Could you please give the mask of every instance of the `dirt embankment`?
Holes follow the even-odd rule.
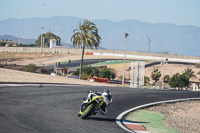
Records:
[[[186,102],[181,102],[173,104],[166,104],[159,106],[155,106],[148,109],[151,111],[153,111],[158,113],[163,114],[166,116],[164,121],[163,124],[168,127],[176,130],[180,132],[181,133],[200,133],[200,101],[190,101]]]
[[[28,83],[56,83],[73,84],[91,85],[94,86],[117,86],[113,84],[103,83],[92,82],[84,80],[75,79],[59,76],[54,76],[42,74],[31,73],[27,72],[12,70],[0,68],[0,82],[11,82]]]

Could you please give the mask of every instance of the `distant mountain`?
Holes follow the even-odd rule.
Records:
[[[62,41],[61,40],[61,45],[62,45],[66,48],[73,48],[72,44],[66,43]]]
[[[12,41],[10,40],[15,41],[19,43],[19,38],[16,37],[11,35],[0,35],[0,40],[7,40]],[[20,43],[29,45],[30,44],[35,44],[35,39],[27,39],[21,38],[20,41]],[[61,45],[62,45],[66,48],[73,48],[73,45],[68,43],[66,43],[62,41],[61,40]],[[100,47],[98,48],[100,49],[104,49],[106,48]]]
[[[20,39],[20,43],[27,44],[35,44],[35,39],[23,39],[25,38],[18,39],[21,37],[18,38],[14,36],[10,35],[0,35],[0,40],[9,40],[10,42],[10,40],[14,41],[19,42]]]
[[[126,20],[118,22],[114,22],[107,20],[91,20],[95,23],[99,30],[99,33],[102,39],[100,46],[107,49],[118,50],[124,50],[125,40],[125,32],[129,33],[127,40],[127,50],[131,50],[147,52],[148,48],[148,39],[149,35],[151,39],[150,48],[150,52],[158,52],[169,51],[169,53],[174,54],[191,55],[200,56],[200,27],[182,25],[178,25],[163,23],[154,24],[150,23],[143,22],[136,20]],[[50,17],[48,18],[36,18],[14,19],[9,19],[0,21],[0,34],[4,35],[7,34],[16,36],[20,36],[24,38],[32,38],[37,39],[41,32],[41,28],[43,25],[45,33],[50,31],[55,34],[61,37],[62,41],[66,42],[71,45],[71,37],[73,33],[73,30],[77,28],[79,23],[83,21],[83,18],[69,17]]]

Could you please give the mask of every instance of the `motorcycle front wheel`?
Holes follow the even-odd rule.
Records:
[[[91,104],[86,108],[81,116],[81,119],[85,119],[89,116],[90,116],[92,112],[93,112],[95,108],[95,104],[93,103]]]

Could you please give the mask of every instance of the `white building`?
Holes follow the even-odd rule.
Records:
[[[56,40],[57,39],[51,39],[50,42],[50,48],[63,48],[63,45],[57,45]]]

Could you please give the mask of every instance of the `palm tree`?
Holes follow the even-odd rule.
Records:
[[[78,46],[78,47],[82,47],[82,54],[80,66],[79,78],[81,78],[82,72],[82,68],[84,55],[84,51],[86,47],[88,48],[92,48],[92,50],[94,46],[97,49],[99,46],[101,38],[98,33],[98,30],[96,26],[93,22],[88,21],[90,20],[85,20],[84,19],[83,24],[79,23],[79,25],[78,29],[74,29],[73,31],[74,33],[71,38],[72,44],[73,42],[73,47]]]
[[[188,69],[184,69],[183,74],[184,75],[188,77],[189,79],[192,78],[197,78],[194,71],[190,68],[186,68]]]

